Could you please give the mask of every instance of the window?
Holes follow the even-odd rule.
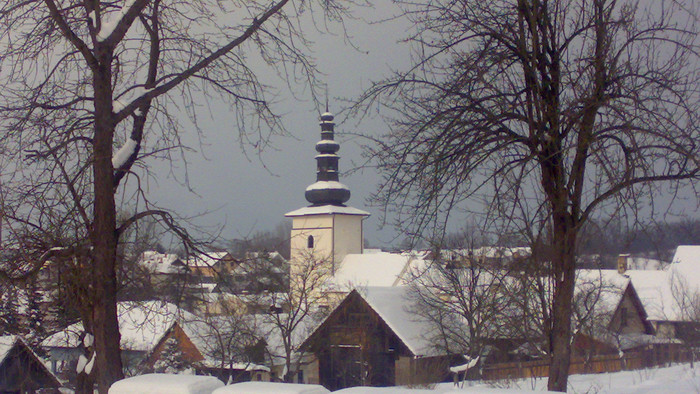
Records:
[[[311,235],[309,235],[307,241],[307,248],[313,248],[314,246],[314,237]]]
[[[303,370],[299,370],[298,372],[297,379],[297,383],[305,383],[304,380],[304,375]]]

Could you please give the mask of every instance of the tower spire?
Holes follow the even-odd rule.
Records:
[[[326,107],[326,112],[321,115],[321,139],[316,145],[316,150],[319,154],[315,158],[317,162],[317,181],[313,184],[307,187],[305,194],[306,199],[314,206],[329,205],[344,206],[342,205],[350,199],[350,191],[348,187],[339,182],[338,169],[339,156],[335,153],[339,150],[339,145],[334,139],[334,117]]]

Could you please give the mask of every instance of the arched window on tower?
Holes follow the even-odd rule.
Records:
[[[307,248],[313,248],[314,246],[314,237],[311,235],[309,235],[307,241]]]

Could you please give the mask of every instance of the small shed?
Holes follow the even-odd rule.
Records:
[[[44,393],[59,393],[58,389],[61,385],[57,378],[47,369],[38,357],[24,342],[19,336],[10,335],[12,336],[0,336],[0,393],[33,393],[40,390]]]
[[[413,308],[409,287],[368,287],[350,292],[325,320],[321,323],[303,343],[302,348],[315,354],[319,362],[319,382],[331,391],[354,386],[384,386],[407,385],[442,381],[448,378],[448,366],[461,356],[451,354],[436,346],[434,326],[424,318],[412,312]]]

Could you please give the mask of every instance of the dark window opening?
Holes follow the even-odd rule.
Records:
[[[311,235],[310,235],[307,240],[307,248],[313,248],[314,246],[314,237]]]

